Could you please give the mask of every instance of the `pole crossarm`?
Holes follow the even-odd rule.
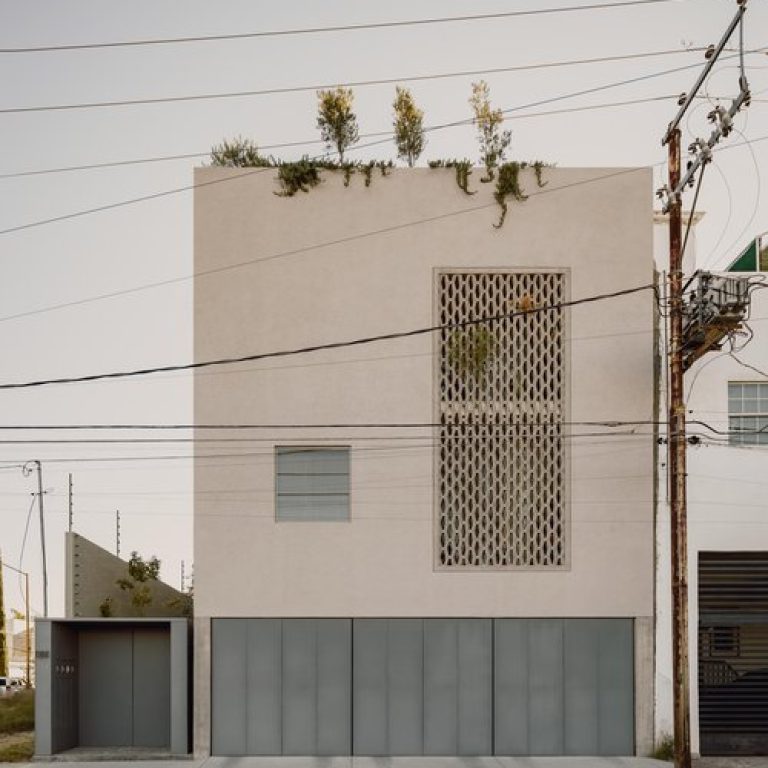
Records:
[[[662,141],[662,146],[668,144],[671,139],[673,133],[678,127],[682,118],[713,68],[715,63],[737,26],[741,21],[746,10],[746,0],[739,0],[739,7],[733,19],[716,47],[707,51],[708,61],[692,89],[687,93],[678,113],[670,124]]]
[[[740,94],[735,98],[727,111],[721,107],[722,111],[714,110],[710,113],[712,120],[718,122],[717,128],[713,131],[708,140],[698,139],[688,149],[696,153],[696,157],[688,166],[686,172],[678,184],[671,190],[664,190],[663,194],[667,196],[661,212],[668,213],[674,200],[679,200],[685,188],[691,184],[697,171],[712,159],[712,150],[721,139],[730,133],[734,117],[745,104],[749,104],[750,94],[745,82],[742,81]]]

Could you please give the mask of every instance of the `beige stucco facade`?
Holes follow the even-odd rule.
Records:
[[[440,617],[630,617],[636,619],[638,723],[638,751],[647,750],[651,736],[654,533],[654,294],[649,290],[573,307],[567,313],[569,480],[568,566],[557,570],[455,571],[437,569],[434,556],[435,428],[275,428],[282,424],[430,424],[434,422],[434,333],[197,370],[195,381],[195,423],[274,425],[236,433],[245,442],[211,442],[234,433],[199,429],[195,478],[195,608],[198,636],[197,679],[206,679],[205,629],[207,617]],[[511,204],[505,225],[499,230],[492,186],[472,180],[478,194],[467,196],[457,188],[452,170],[396,170],[384,179],[376,172],[368,189],[357,175],[346,188],[339,174],[326,174],[320,187],[288,199],[276,195],[275,171],[207,168],[195,172],[195,356],[197,361],[257,355],[434,326],[434,276],[439,269],[564,270],[572,300],[653,283],[651,169],[547,169],[544,188],[537,188],[532,174],[522,178],[529,200]],[[350,445],[350,520],[346,522],[275,522],[275,444]],[[206,695],[198,685],[198,752],[204,740]]]

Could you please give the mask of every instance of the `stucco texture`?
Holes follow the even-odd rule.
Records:
[[[434,566],[434,432],[432,428],[262,429],[236,434],[250,442],[198,442],[195,472],[195,611],[197,616],[649,616],[653,614],[654,340],[655,299],[650,290],[569,309],[569,417],[572,422],[642,422],[634,425],[573,425],[572,431],[590,434],[569,440],[569,566],[564,570],[453,572]],[[195,359],[199,361],[294,349],[434,325],[434,275],[439,268],[565,269],[572,300],[653,283],[651,169],[546,169],[543,189],[527,173],[522,176],[529,200],[511,204],[505,225],[498,230],[492,184],[479,184],[479,170],[471,178],[475,196],[458,190],[452,170],[396,170],[384,179],[375,172],[370,188],[357,175],[346,188],[339,174],[326,174],[320,187],[291,198],[278,197],[274,169],[203,169],[196,171],[195,230]],[[409,338],[198,370],[195,379],[196,424],[332,424],[429,423],[434,421],[434,333]],[[351,521],[324,523],[277,523],[274,518],[274,445],[295,443],[351,445]],[[198,438],[233,437],[232,431],[197,430]]]

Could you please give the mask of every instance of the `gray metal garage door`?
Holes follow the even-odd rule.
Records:
[[[170,747],[170,633],[167,628],[153,627],[134,629],[117,627],[109,629],[82,628],[79,633],[79,745],[99,747],[131,746],[165,748]]]
[[[502,755],[634,755],[633,624],[632,620],[560,619],[504,619],[495,621],[495,753]]]
[[[220,755],[349,755],[350,749],[351,634],[349,619],[225,619],[213,621],[212,634],[213,653],[212,668],[212,753]]]
[[[354,732],[354,755],[479,755],[492,753],[492,620],[456,619],[363,619],[354,621],[353,704]]]
[[[550,619],[395,619],[315,620],[241,619],[213,621],[213,753],[220,755],[270,754],[355,755],[628,755],[634,753],[633,628],[632,620]]]

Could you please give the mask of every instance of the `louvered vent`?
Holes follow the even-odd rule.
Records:
[[[565,318],[563,309],[548,309],[524,315],[441,331],[439,347],[439,408],[440,430],[437,525],[437,565],[448,568],[559,568],[567,565],[566,451],[563,436],[566,402]],[[452,325],[560,304],[565,299],[566,275],[555,272],[472,272],[439,274],[438,293],[440,325]]]

